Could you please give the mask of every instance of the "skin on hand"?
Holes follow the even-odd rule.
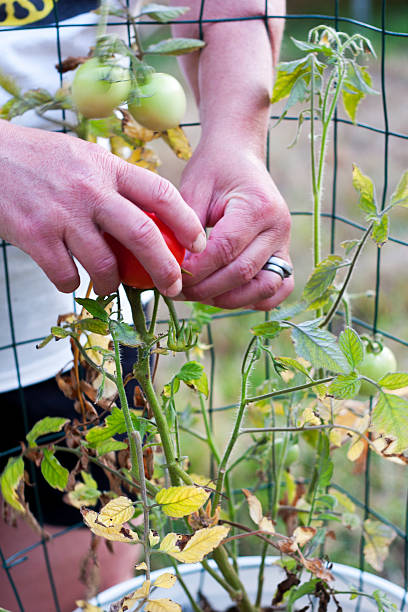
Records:
[[[221,148],[213,138],[211,142],[202,141],[184,172],[181,188],[182,195],[194,208],[203,224],[212,228],[205,251],[200,254],[191,254],[183,265],[193,276],[183,275],[183,295],[186,299],[199,301],[224,308],[252,307],[257,309],[268,310],[276,306],[289,295],[293,288],[293,276],[282,281],[278,274],[262,270],[262,266],[273,253],[290,263],[289,244],[291,219],[286,205],[265,166],[258,158],[233,142],[226,148],[225,144]]]
[[[206,0],[203,13],[202,32],[206,45],[200,52],[182,57],[180,61],[193,90],[199,107],[202,130],[200,143],[184,172],[180,190],[184,198],[198,214],[203,225],[212,228],[205,252],[198,256],[193,255],[183,264],[194,276],[183,275],[183,297],[226,308],[252,307],[264,310],[274,308],[289,295],[293,288],[293,277],[282,280],[279,275],[261,269],[269,257],[275,254],[290,263],[289,252],[290,218],[288,209],[265,166],[267,134],[268,130],[273,71],[278,56],[284,21],[280,18],[265,20],[265,10],[274,15],[283,15],[286,10],[284,0],[249,0],[245,3],[240,0]],[[197,23],[174,25],[174,33],[179,36],[199,36]],[[200,0],[186,0],[191,21],[198,18],[202,7]]]
[[[147,170],[128,163],[109,153],[99,146],[67,135],[13,125],[1,120],[2,149],[0,160],[0,180],[2,187],[2,196],[0,204],[0,225],[1,237],[28,253],[38,264],[59,290],[68,294],[79,286],[79,275],[73,257],[77,259],[90,274],[96,294],[106,295],[116,290],[120,282],[115,256],[101,234],[105,231],[112,235],[132,252],[150,274],[159,290],[170,298],[181,291],[181,269],[166,245],[156,225],[143,211],[154,212],[174,233],[181,244],[189,250],[200,253],[205,247],[205,234],[198,218],[170,182]]]

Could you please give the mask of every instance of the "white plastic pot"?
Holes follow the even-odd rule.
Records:
[[[405,603],[405,593],[404,589],[388,581],[368,572],[361,572],[356,568],[334,563],[331,572],[336,578],[335,586],[336,590],[349,591],[351,586],[366,593],[371,593],[376,590],[380,590],[387,595],[390,601],[394,603],[400,612],[408,612],[408,599]],[[217,611],[223,612],[232,605],[231,600],[219,584],[202,569],[201,564],[193,564],[179,565],[179,572],[194,597],[200,590]],[[100,606],[108,612],[110,604],[121,599],[125,595],[140,587],[144,580],[143,575],[126,581],[108,589],[90,601],[94,604]],[[270,605],[277,584],[285,578],[285,572],[275,564],[279,557],[268,557],[266,561],[264,586],[262,604],[266,606]],[[240,576],[250,596],[254,601],[256,595],[258,572],[260,558],[255,556],[239,558],[239,565],[241,569]],[[358,598],[351,601],[349,595],[336,596],[344,612],[374,612],[378,610],[375,602],[366,597]],[[191,605],[181,585],[177,583],[172,589],[156,589],[151,598],[169,598],[181,605],[184,612],[191,612]],[[166,571],[173,572],[173,567],[152,572],[151,578],[153,583],[157,576]],[[296,602],[296,607],[301,608],[309,603],[308,597],[303,597]],[[332,612],[336,611],[336,606],[330,604],[328,610]],[[215,562],[209,561],[211,567],[216,568]],[[82,612],[78,608],[74,612]]]

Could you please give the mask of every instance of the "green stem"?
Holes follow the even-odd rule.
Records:
[[[320,325],[320,327],[325,327],[328,325],[335,314],[343,298],[343,296],[349,284],[353,272],[359,256],[361,252],[363,247],[367,240],[370,234],[373,227],[373,223],[371,223],[365,232],[357,247],[345,278],[342,286],[339,292],[335,301],[329,311]]]
[[[226,550],[224,546],[220,546],[213,551],[213,557],[217,564],[217,565],[226,581],[235,591],[238,591],[235,601],[240,612],[254,612],[254,608],[250,601],[246,592],[236,572],[229,562]]]
[[[257,357],[254,353],[249,357],[251,348],[257,338],[253,338],[250,343],[245,354],[241,370],[242,374],[241,383],[241,396],[240,403],[233,430],[219,466],[216,490],[214,497],[214,507],[216,508],[219,503],[224,481],[225,474],[229,459],[239,435],[241,424],[245,413],[245,409],[248,403],[246,396],[246,392],[248,380],[253,365]],[[247,366],[246,364],[249,358],[249,363]]]
[[[154,303],[150,324],[148,332],[153,337],[155,328],[157,317],[159,302],[160,298],[160,294],[156,288],[154,291]]]
[[[259,396],[250,397],[245,399],[245,403],[247,404],[259,401],[264,399],[281,396],[294,393],[294,392],[330,382],[336,377],[332,376],[307,383],[300,385],[295,386],[270,392]]]
[[[211,451],[212,455],[215,459],[219,466],[220,460],[220,456],[217,448],[216,448],[212,433],[209,422],[204,400],[203,394],[199,393],[200,408],[203,419],[206,435],[206,441]]]
[[[180,325],[177,314],[175,308],[173,300],[165,296],[162,296],[166,304],[169,311],[170,317],[173,323],[176,330],[177,337],[180,331]]]
[[[138,462],[136,444],[133,435],[135,432],[128,404],[124,385],[121,372],[121,368],[119,343],[115,335],[114,329],[110,326],[110,331],[112,336],[114,347],[116,374],[116,383],[120,401],[121,409],[123,413],[128,437],[131,462],[131,472],[133,477],[137,480],[138,476]]]
[[[150,580],[150,555],[149,532],[149,506],[147,498],[146,482],[144,470],[142,440],[139,431],[134,431],[132,435],[136,445],[141,493],[141,496],[143,504],[144,528],[144,532],[143,543],[145,556],[146,570],[146,580]]]

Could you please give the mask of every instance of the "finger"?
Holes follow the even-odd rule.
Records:
[[[94,292],[99,295],[107,295],[115,291],[119,285],[120,281],[117,262],[114,254],[102,236],[99,229],[93,223],[89,223],[81,226],[76,225],[70,232],[66,239],[66,243],[71,252],[87,271],[92,281]]]
[[[273,309],[280,305],[290,294],[293,290],[294,286],[294,281],[293,276],[284,280],[281,286],[272,297],[254,304],[249,305],[248,307],[255,310],[268,311]]]
[[[95,210],[95,221],[100,228],[113,236],[123,245],[130,250],[150,275],[155,285],[160,292],[169,297],[173,297],[180,293],[182,284],[180,267],[175,258],[167,246],[156,224],[139,208],[118,194],[113,192],[102,201]]]
[[[148,170],[128,164],[120,164],[118,174],[118,190],[121,195],[147,211],[156,213],[163,222],[170,227],[181,244],[190,251],[198,253],[203,251],[206,245],[206,235],[198,217],[191,207],[185,202],[176,188],[167,180]]]
[[[224,216],[218,221],[212,230],[205,250],[202,254],[189,257],[187,267],[191,275],[185,278],[185,286],[191,286],[197,284],[221,268],[226,266],[236,259],[241,252],[247,247],[264,228],[254,219],[252,213],[248,208],[248,203],[237,199],[230,201],[225,210]]]
[[[62,240],[57,240],[43,243],[41,249],[36,251],[29,249],[26,251],[37,263],[43,270],[47,276],[60,292],[66,293],[70,293],[76,290],[80,283],[80,279],[77,268],[71,256]]]
[[[190,287],[186,287],[183,279],[183,294],[188,299],[198,301],[205,299],[211,298],[247,284],[255,277],[274,250],[274,235],[270,232],[263,232],[234,260],[229,264],[213,273],[202,281]]]

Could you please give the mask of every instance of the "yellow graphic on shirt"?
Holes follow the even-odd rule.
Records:
[[[58,0],[43,0],[34,2],[30,0],[0,0],[0,25],[5,26],[25,25],[37,22],[46,17],[50,14],[54,7],[54,1],[58,3]],[[5,19],[1,19],[4,14],[5,10]]]

